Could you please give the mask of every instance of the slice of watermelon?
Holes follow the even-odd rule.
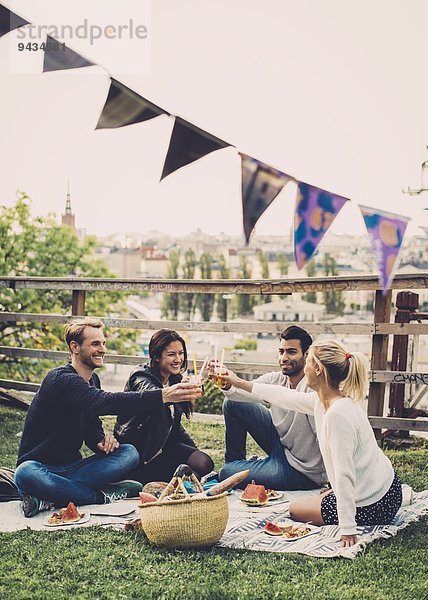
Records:
[[[268,500],[268,496],[264,485],[256,485],[253,479],[252,483],[247,485],[244,491],[240,497],[241,500],[248,503],[259,505],[265,504]]]
[[[267,521],[265,526],[264,529],[264,533],[274,536],[278,536],[283,534],[283,532],[282,528],[275,524],[275,523]]]

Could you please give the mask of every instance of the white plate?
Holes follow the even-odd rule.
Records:
[[[273,497],[268,497],[268,502],[271,503],[281,500],[283,498],[284,494],[283,492],[277,492],[278,495],[277,495]]]
[[[50,523],[48,522],[49,516],[42,524],[48,527],[58,527],[75,525],[84,523],[88,522],[90,518],[90,513],[88,512],[84,512],[86,513],[80,513],[84,515],[78,520],[76,521],[67,522],[55,523]]]
[[[131,506],[127,505],[125,506],[118,503],[111,503],[113,504],[101,505],[98,507],[91,509],[90,514],[96,516],[118,516],[116,517],[126,516],[137,510],[136,509],[136,505]]]
[[[311,535],[313,535],[319,532],[319,527],[316,527],[311,525],[307,525],[307,526],[310,530],[311,531],[306,534],[295,538],[287,538],[284,534],[281,538],[287,542],[294,542],[305,538]],[[300,524],[295,523],[294,525],[298,525]]]

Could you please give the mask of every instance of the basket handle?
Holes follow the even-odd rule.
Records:
[[[191,477],[192,480],[199,492],[204,492],[204,490],[200,482],[194,474],[192,472]]]
[[[167,495],[172,491],[173,491],[176,479],[176,477],[173,477],[166,487],[165,487],[160,496],[158,500],[160,501],[164,499],[166,495]]]
[[[186,489],[184,485],[182,477],[174,476],[171,480],[167,486],[162,492],[158,500],[161,501],[168,495],[176,488],[180,489],[180,490],[185,498],[189,498],[189,494]],[[193,473],[189,476],[195,485],[199,492],[204,492],[203,488],[196,476]]]

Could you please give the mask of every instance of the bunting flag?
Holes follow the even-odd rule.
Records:
[[[91,66],[95,65],[95,64],[56,40],[48,35],[44,55],[43,72],[80,68]]]
[[[0,4],[0,37],[1,37],[12,31],[26,25],[30,23],[11,11],[6,7]]]
[[[409,219],[406,217],[359,205],[361,210],[371,243],[372,248],[379,271],[379,279],[384,295],[393,279],[396,267],[398,266],[398,258],[407,224]]]
[[[349,199],[336,195],[311,185],[299,181],[298,188],[294,221],[294,251],[297,265],[299,270],[309,261],[317,249],[318,245],[342,207]]]
[[[163,114],[169,114],[164,110],[152,103],[118,81],[112,78],[107,99],[96,127],[96,129],[104,129],[117,128],[145,121],[159,116]]]
[[[248,244],[251,234],[258,220],[287,183],[293,178],[247,155],[240,153],[241,159],[242,187],[243,223],[246,244]]]
[[[162,173],[161,180],[178,169],[197,160],[214,151],[227,147],[231,145],[186,121],[179,117],[175,117],[174,125]]]

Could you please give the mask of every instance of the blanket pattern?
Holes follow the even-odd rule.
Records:
[[[267,521],[274,521],[284,520],[288,513],[287,508],[289,501],[297,496],[302,496],[302,492],[284,492],[284,502],[261,508],[249,508],[239,501],[238,495],[234,492],[230,499],[230,513],[228,525],[225,533],[218,544],[219,546],[257,551],[280,552],[280,553],[295,552],[317,557],[326,558],[342,557],[352,559],[368,544],[376,539],[389,538],[428,512],[428,490],[415,494],[411,505],[400,508],[392,524],[388,525],[358,527],[358,543],[351,547],[344,548],[340,547],[340,534],[338,526],[330,525],[318,528],[316,533],[303,538],[290,541],[280,536],[274,537],[264,534],[263,529]],[[309,495],[314,492],[306,492]]]

